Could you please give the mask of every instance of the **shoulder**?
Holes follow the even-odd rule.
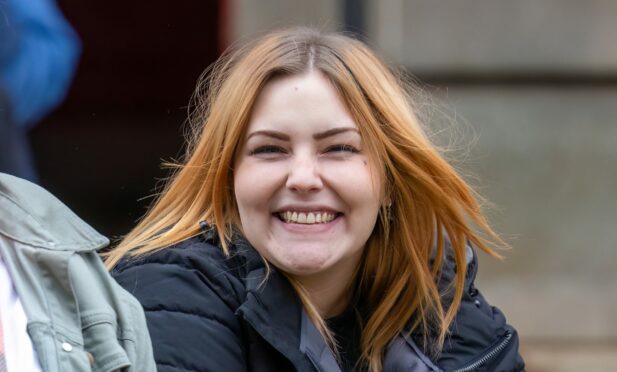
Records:
[[[244,327],[235,313],[246,298],[245,279],[251,252],[242,252],[234,245],[229,256],[225,255],[220,246],[214,242],[201,236],[196,236],[151,254],[124,260],[111,273],[121,285],[138,299],[145,311],[158,370],[182,369],[187,370],[241,370],[244,362],[241,337]]]
[[[4,173],[0,173],[0,213],[12,217],[0,219],[0,233],[10,239],[24,244],[34,249],[45,249],[51,251],[91,251],[107,246],[109,241],[82,220],[52,194],[36,184]]]
[[[28,316],[39,320],[30,335],[36,343],[47,342],[49,336],[56,340],[67,340],[67,335],[80,335],[81,341],[73,346],[79,351],[66,358],[59,368],[77,362],[71,358],[83,357],[87,351],[96,360],[104,360],[110,366],[123,366],[132,363],[141,365],[144,371],[154,370],[151,346],[143,312],[133,297],[117,286],[105,268],[95,249],[106,245],[108,241],[79,218],[54,196],[39,186],[24,180],[0,173],[0,214],[12,217],[0,220],[0,255],[10,274],[10,278],[25,312]],[[76,323],[67,319],[78,319]]]
[[[154,252],[138,256],[126,256],[112,271],[113,274],[119,274],[128,270],[147,268],[158,265],[171,265],[175,266],[180,270],[200,270],[207,271],[214,267],[224,267],[228,259],[220,247],[205,239],[200,236],[195,236],[167,247],[161,249]]]
[[[475,286],[475,280],[478,270],[478,259],[475,251],[469,244],[465,285],[462,300],[456,316],[452,324],[443,349],[437,360],[439,366],[447,370],[473,366],[487,368],[487,370],[512,371],[524,371],[524,363],[518,352],[518,336],[515,328],[508,323],[502,311],[489,303]],[[448,259],[446,265],[443,278],[445,282],[440,282],[440,290],[444,290],[443,285],[451,281],[456,270],[452,259]]]
[[[138,256],[129,256],[120,261],[112,271],[112,275],[118,275],[131,270],[146,271],[157,266],[172,266],[179,271],[188,271],[205,274],[215,274],[219,276],[231,277],[239,279],[245,276],[247,272],[258,266],[264,265],[258,253],[246,242],[239,240],[233,242],[229,247],[229,254],[225,253],[217,240],[210,235],[200,234],[154,252]]]
[[[442,349],[437,355],[424,345],[424,336],[420,330],[414,331],[412,335],[402,332],[389,349],[385,362],[392,366],[425,366],[429,370],[448,371],[457,370],[500,371],[515,372],[524,371],[524,363],[518,352],[518,336],[516,330],[507,322],[503,313],[496,307],[489,304],[474,284],[478,269],[478,260],[474,249],[469,244],[467,248],[466,273],[461,304],[453,321]],[[452,293],[451,283],[456,279],[457,269],[449,244],[446,240],[446,254],[438,283],[444,307],[450,306]]]
[[[260,260],[256,258],[252,248],[236,244],[231,246],[229,255],[226,255],[216,241],[199,235],[152,253],[141,256],[124,258],[112,271],[114,278],[126,289],[138,298],[146,309],[163,301],[168,301],[189,304],[201,304],[210,299],[203,295],[206,290],[224,301],[230,309],[235,310],[245,298],[245,280],[248,272],[255,263],[262,264]]]

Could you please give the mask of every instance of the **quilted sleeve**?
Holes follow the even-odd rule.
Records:
[[[180,253],[169,251],[159,260],[155,258],[142,261],[112,272],[117,282],[137,298],[145,310],[147,323],[151,338],[158,371],[245,371],[247,368],[240,323],[235,314],[236,307],[234,293],[223,270],[207,263],[193,266],[194,260],[188,259]]]

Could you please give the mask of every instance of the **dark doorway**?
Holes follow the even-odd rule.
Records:
[[[32,138],[41,184],[57,196],[86,221],[102,233],[112,238],[127,233],[149,204],[158,179],[164,178],[168,172],[159,167],[162,161],[180,157],[183,135],[182,125],[186,117],[186,106],[199,75],[219,54],[220,27],[219,2],[199,0],[151,1],[83,0],[60,0],[59,5],[80,36],[83,50],[79,67],[65,103],[33,130]]]

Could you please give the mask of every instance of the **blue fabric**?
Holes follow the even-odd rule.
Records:
[[[6,95],[0,90],[0,172],[9,174],[35,182],[38,177],[34,166],[34,162],[27,135],[26,129],[13,125],[9,119],[10,113],[6,110],[1,109],[8,106]]]
[[[65,96],[77,64],[80,48],[79,38],[57,8],[54,0],[0,0],[0,88],[9,98],[10,111],[6,107],[0,108],[11,112],[11,124],[29,129],[47,113],[61,102]]]

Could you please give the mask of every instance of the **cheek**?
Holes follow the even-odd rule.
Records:
[[[241,166],[236,168],[234,176],[234,189],[235,197],[242,225],[244,230],[248,227],[245,222],[253,220],[250,216],[252,210],[256,209],[255,202],[257,199],[255,195],[259,193],[257,188],[251,188],[252,181],[255,177],[253,174],[251,167]]]
[[[358,208],[367,208],[372,209],[378,207],[380,203],[381,185],[376,172],[371,172],[370,167],[366,165],[365,160],[360,160],[342,165],[334,164],[326,168],[324,173],[327,175],[328,182],[346,202],[350,203],[352,207]]]
[[[241,172],[236,172],[234,175],[234,194],[240,215],[241,215],[245,212],[246,206],[248,202],[247,198],[250,194],[247,193],[246,187],[246,183],[244,180],[245,174]]]
[[[234,173],[234,191],[237,204],[243,224],[251,222],[258,214],[269,215],[269,203],[275,195],[278,189],[279,181],[277,175],[277,171],[266,165],[260,165],[248,163],[244,163],[239,165]]]

